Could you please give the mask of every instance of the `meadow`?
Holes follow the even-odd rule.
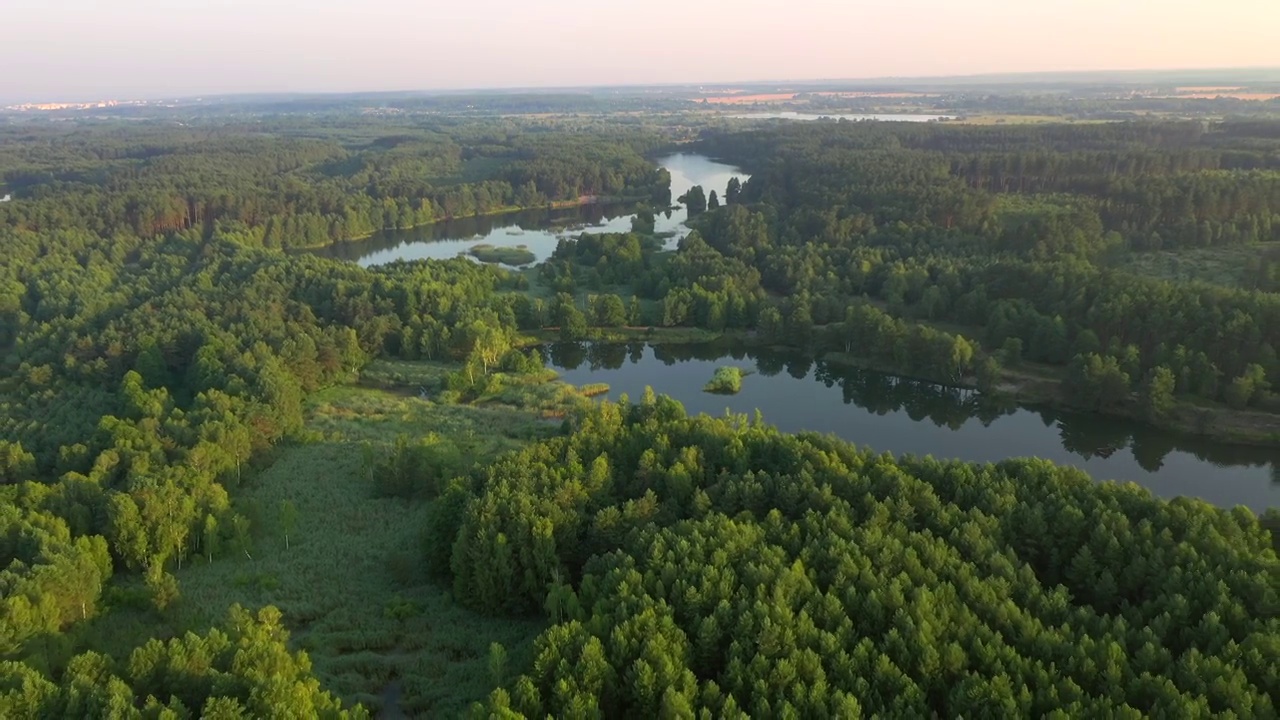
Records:
[[[259,472],[248,474],[237,495],[236,508],[250,517],[255,533],[246,553],[222,547],[212,561],[195,551],[176,572],[182,596],[162,613],[153,608],[140,581],[120,582],[111,592],[111,623],[86,622],[66,648],[51,648],[50,653],[67,654],[73,645],[103,647],[117,655],[149,636],[170,637],[215,626],[234,602],[253,609],[271,604],[282,610],[294,648],[306,651],[323,686],[386,717],[454,717],[505,680],[502,667],[523,667],[529,662],[533,638],[546,627],[545,619],[495,619],[467,610],[453,600],[451,587],[427,576],[423,564],[424,528],[433,500],[378,497],[373,460],[384,460],[397,438],[433,439],[454,444],[468,461],[484,466],[500,455],[557,432],[561,424],[547,420],[564,416],[602,388],[577,388],[558,381],[552,370],[523,377],[497,374],[489,393],[466,404],[451,403],[442,383],[446,375],[458,368],[440,363],[375,360],[357,380],[318,392],[308,399],[306,430],[274,451]]]

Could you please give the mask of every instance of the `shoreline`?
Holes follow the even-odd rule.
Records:
[[[496,217],[524,212],[541,211],[550,211],[588,207],[598,205],[612,205],[639,202],[643,202],[648,196],[638,195],[634,196],[590,196],[573,200],[554,201],[545,205],[533,206],[508,206],[481,213],[438,218],[426,223],[419,223],[403,228],[385,228],[319,245],[299,245],[286,248],[290,252],[305,252],[321,250],[349,244],[354,244],[369,240],[381,233],[392,232],[401,232],[461,220]]]
[[[971,376],[955,382],[904,372],[895,368],[841,352],[810,354],[815,361],[864,369],[954,387],[979,391],[998,399],[1007,399],[1024,406],[1041,406],[1127,420],[1181,436],[1239,446],[1280,448],[1280,417],[1253,411],[1242,411],[1200,404],[1178,397],[1167,421],[1152,422],[1138,413],[1131,398],[1121,407],[1103,411],[1072,403],[1065,397],[1058,380],[1029,372],[1001,368],[999,388],[981,391]],[[697,328],[640,327],[590,328],[582,342],[670,344],[675,345],[735,341],[756,347],[774,347],[795,351],[800,348],[761,342],[750,333],[736,330],[714,331]],[[556,327],[522,333],[522,346],[561,342]],[[1274,426],[1259,425],[1269,419]]]

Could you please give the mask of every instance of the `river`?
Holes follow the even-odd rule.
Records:
[[[447,259],[466,254],[475,245],[486,244],[502,247],[525,246],[539,263],[549,258],[561,239],[584,233],[630,232],[634,208],[589,205],[578,208],[551,210],[545,209],[476,218],[463,218],[407,230],[383,231],[369,239],[336,244],[315,252],[324,256],[353,261],[365,267],[380,265],[398,260]],[[708,194],[713,190],[722,197],[730,178],[736,176],[745,181],[749,176],[733,167],[697,154],[680,153],[663,157],[657,162],[671,174],[671,198],[678,198],[695,185],[701,185]],[[672,249],[689,230],[683,225],[688,216],[683,206],[656,216],[655,232],[668,235],[667,245]]]
[[[759,408],[766,421],[787,432],[808,431],[830,433],[878,451],[991,463],[1011,457],[1033,456],[1080,468],[1099,480],[1135,481],[1162,497],[1193,496],[1226,508],[1241,504],[1259,512],[1280,504],[1280,450],[1236,446],[1172,434],[1129,421],[1095,415],[1013,405],[999,407],[976,392],[857,369],[832,367],[799,355],[750,349],[728,343],[666,346],[573,343],[547,346],[543,353],[565,381],[576,384],[607,382],[612,399],[624,393],[637,400],[648,386],[681,402],[691,414],[752,414]],[[712,395],[701,390],[716,368],[729,363],[752,371],[737,396]]]

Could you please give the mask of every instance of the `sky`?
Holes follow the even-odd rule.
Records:
[[[570,86],[959,75],[1013,72],[1280,66],[1280,1],[1276,0],[715,0],[444,0],[0,0],[0,100],[34,102],[175,97],[247,92],[331,92]]]

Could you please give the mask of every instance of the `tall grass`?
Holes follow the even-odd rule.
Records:
[[[420,387],[438,392],[452,367],[444,364],[377,361],[364,370],[360,384],[333,387],[307,399],[308,427],[298,440],[276,450],[274,464],[247,480],[235,497],[236,508],[254,519],[252,558],[224,553],[211,564],[195,549],[177,574],[182,597],[162,615],[150,606],[137,580],[123,575],[110,591],[111,622],[89,622],[76,626],[78,644],[104,648],[119,659],[150,637],[171,637],[190,630],[202,632],[222,620],[229,605],[237,603],[253,608],[271,604],[281,608],[295,647],[307,651],[323,685],[352,703],[359,702],[377,712],[388,700],[409,716],[455,717],[493,689],[486,659],[492,642],[505,646],[511,667],[531,663],[532,641],[545,626],[541,620],[504,620],[474,615],[454,602],[449,589],[427,580],[423,565],[423,528],[431,501],[378,497],[366,447],[380,460],[400,436],[447,439],[479,464],[560,430],[543,419],[590,403],[578,389],[556,380],[555,372],[495,377],[486,395],[467,406],[420,398]],[[297,509],[287,548],[280,509],[287,500]]]
[[[429,504],[377,498],[364,470],[359,447],[350,442],[326,442],[288,447],[277,462],[245,491],[240,502],[255,505],[260,520],[251,559],[233,556],[187,566],[179,575],[183,596],[176,621],[186,627],[202,627],[214,623],[233,602],[254,606],[273,604],[281,609],[297,646],[309,653],[320,681],[345,698],[378,708],[387,685],[397,680],[401,687],[400,709],[411,714],[455,716],[490,690],[484,657],[491,642],[500,642],[513,653],[525,654],[541,623],[496,620],[471,614],[452,601],[448,590],[426,581],[420,562],[421,528]],[[287,550],[278,524],[272,525],[273,513],[287,499],[296,505],[299,517]],[[434,668],[432,682],[420,682],[422,668]]]
[[[149,607],[144,593],[134,593],[127,575],[112,588],[111,623],[85,623],[78,631],[83,644],[91,641],[121,659],[149,637],[173,637],[189,630],[204,631],[220,621],[234,602],[253,608],[271,604],[281,608],[295,647],[307,651],[324,687],[377,712],[388,699],[404,714],[425,717],[455,717],[493,690],[486,659],[491,642],[504,645],[514,666],[530,662],[533,638],[545,627],[541,621],[501,620],[475,615],[453,602],[450,590],[428,580],[423,568],[423,527],[431,502],[378,497],[364,449],[368,445],[380,459],[400,435],[418,438],[434,435],[455,444],[480,463],[559,430],[540,419],[542,411],[586,400],[570,386],[554,381],[554,373],[504,381],[502,392],[475,405],[452,405],[423,400],[402,388],[411,384],[425,385],[453,369],[436,363],[376,363],[368,369],[361,385],[335,386],[308,399],[308,425],[304,438],[278,449],[274,464],[245,482],[235,498],[237,508],[255,519],[252,558],[223,553],[211,564],[195,550],[177,574],[182,597],[162,615]],[[297,518],[286,547],[280,510],[286,500],[295,506]]]

